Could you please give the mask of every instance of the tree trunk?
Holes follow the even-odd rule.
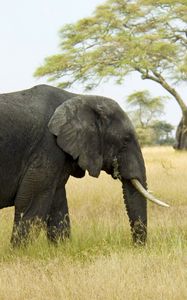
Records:
[[[158,83],[174,97],[181,109],[182,113],[182,118],[177,128],[176,135],[176,141],[173,147],[178,150],[187,150],[187,106],[177,91],[171,86],[170,85],[160,73],[154,70],[152,70],[152,72],[154,76],[150,75],[149,72],[142,71],[141,69],[135,69],[138,71],[142,74],[144,80],[145,79],[149,79]]]
[[[182,118],[177,128],[176,135],[176,141],[174,145],[174,149],[179,150],[187,150],[187,108],[183,113]]]

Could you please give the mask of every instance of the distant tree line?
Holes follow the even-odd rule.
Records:
[[[174,138],[173,133],[174,127],[170,124],[164,120],[160,119],[163,114],[164,110],[164,101],[163,97],[152,97],[148,90],[144,90],[142,91],[138,91],[128,96],[127,101],[129,109],[129,113],[132,120],[135,126],[141,146],[148,145],[174,145]]]

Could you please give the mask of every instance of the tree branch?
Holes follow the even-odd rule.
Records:
[[[152,71],[153,73],[158,79],[163,88],[165,89],[175,98],[179,105],[182,111],[183,112],[187,111],[187,107],[183,100],[176,90],[169,85],[166,81],[161,75],[161,74],[155,71]]]
[[[187,112],[187,107],[183,100],[175,89],[170,86],[162,76],[161,74],[153,70],[152,69],[152,74],[153,72],[154,76],[150,75],[149,71],[148,70],[144,71],[138,67],[136,67],[135,70],[142,74],[142,79],[149,79],[158,83],[174,97],[179,105],[183,113],[186,112]]]

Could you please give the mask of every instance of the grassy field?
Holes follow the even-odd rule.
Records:
[[[0,211],[0,300],[26,300],[35,299],[39,300],[48,299],[82,300],[86,299],[93,300],[97,299],[104,300],[131,299],[180,300],[187,299],[187,157],[187,153],[177,153],[170,148],[147,148],[143,150],[146,162],[149,188],[157,196],[169,203],[172,206],[168,209],[149,204],[148,208],[149,220],[148,227],[149,231],[148,244],[143,248],[134,248],[131,243],[129,224],[124,208],[120,183],[112,179],[103,173],[98,180],[90,177],[79,180],[71,178],[67,186],[72,226],[72,239],[57,247],[48,245],[44,233],[31,245],[27,249],[11,250],[9,243],[11,232],[13,216],[13,209],[5,209]]]

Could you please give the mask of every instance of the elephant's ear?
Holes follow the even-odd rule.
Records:
[[[103,164],[102,145],[101,123],[99,119],[98,113],[91,107],[85,97],[77,96],[66,101],[61,105],[57,108],[50,120],[48,125],[50,132],[57,136],[57,143],[64,151],[72,156],[76,160],[77,158],[79,166],[84,170],[87,170],[91,176],[98,177],[100,173]]]

